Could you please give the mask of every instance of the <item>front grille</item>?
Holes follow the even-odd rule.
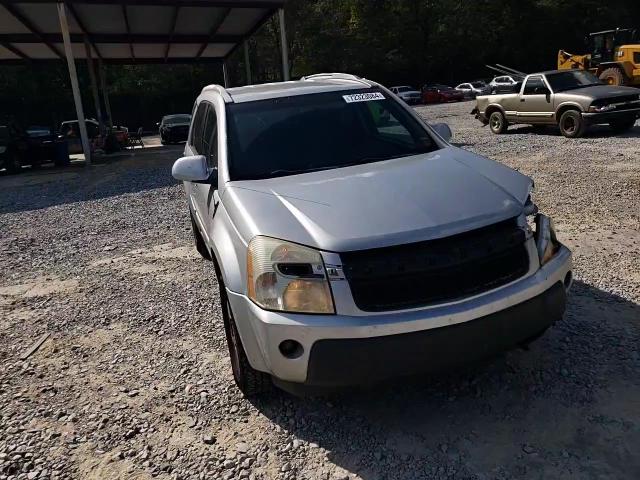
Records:
[[[525,275],[529,268],[529,259],[525,245],[526,234],[517,224],[515,218],[497,224],[445,238],[397,246],[350,252],[340,254],[345,275],[349,283],[355,304],[363,311],[385,311],[419,307],[431,304],[458,299],[483,292],[504,285]]]
[[[640,102],[639,95],[633,94],[634,95],[629,95],[610,98],[595,100],[592,105],[596,106],[615,105],[615,110],[622,110],[635,109],[640,108]]]

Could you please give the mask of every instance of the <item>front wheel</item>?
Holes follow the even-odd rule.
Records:
[[[251,397],[265,394],[271,391],[273,386],[271,376],[266,373],[256,370],[251,366],[246,355],[235,321],[231,307],[224,287],[219,278],[220,296],[226,337],[230,358],[234,380],[237,386],[246,397]]]
[[[9,153],[7,158],[5,161],[5,167],[7,172],[11,174],[19,173],[22,169],[22,165],[20,159],[16,153]]]
[[[491,131],[495,134],[501,134],[507,131],[508,126],[505,115],[500,111],[494,111],[489,118],[489,124]]]
[[[615,133],[623,133],[633,128],[636,122],[636,118],[632,119],[628,119],[615,121],[610,123],[610,126]]]
[[[192,228],[193,235],[196,248],[199,254],[206,260],[211,260],[211,255],[203,238],[200,233],[193,214],[190,208],[190,216]]]
[[[606,69],[601,73],[599,77],[605,84],[615,86],[620,86],[626,84],[626,77],[623,71],[619,68],[615,67],[611,67]]]
[[[577,138],[583,135],[586,128],[585,122],[580,112],[576,110],[569,110],[564,112],[560,118],[559,127],[562,135],[568,138]]]

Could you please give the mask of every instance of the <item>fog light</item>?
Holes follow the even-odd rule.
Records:
[[[290,359],[294,359],[299,357],[303,354],[304,350],[301,344],[294,340],[289,339],[281,342],[279,346],[279,349],[282,355]]]

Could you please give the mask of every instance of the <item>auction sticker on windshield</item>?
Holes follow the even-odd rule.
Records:
[[[348,103],[362,102],[380,100],[384,100],[385,98],[383,94],[379,92],[374,92],[370,93],[362,93],[347,95],[343,95],[344,100]]]

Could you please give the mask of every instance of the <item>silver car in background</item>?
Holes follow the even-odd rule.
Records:
[[[410,86],[395,86],[390,88],[390,90],[401,98],[402,100],[411,105],[420,104],[422,100],[422,96],[419,91]]]
[[[214,263],[234,380],[247,396],[266,392],[274,384],[291,391],[365,384],[395,377],[419,374],[467,363],[534,340],[562,317],[572,277],[571,252],[558,241],[551,219],[537,212],[533,199],[533,180],[507,167],[449,144],[450,130],[443,124],[428,126],[413,110],[380,84],[347,74],[318,74],[296,81],[225,89],[218,85],[206,86],[198,97],[184,157],[174,163],[172,175],[184,183],[196,246],[201,255]],[[216,297],[203,287],[199,294]]]
[[[487,95],[491,93],[491,88],[485,83],[481,81],[474,81],[460,84],[454,89],[461,91],[465,94],[465,98],[470,99],[475,99],[479,95]]]

